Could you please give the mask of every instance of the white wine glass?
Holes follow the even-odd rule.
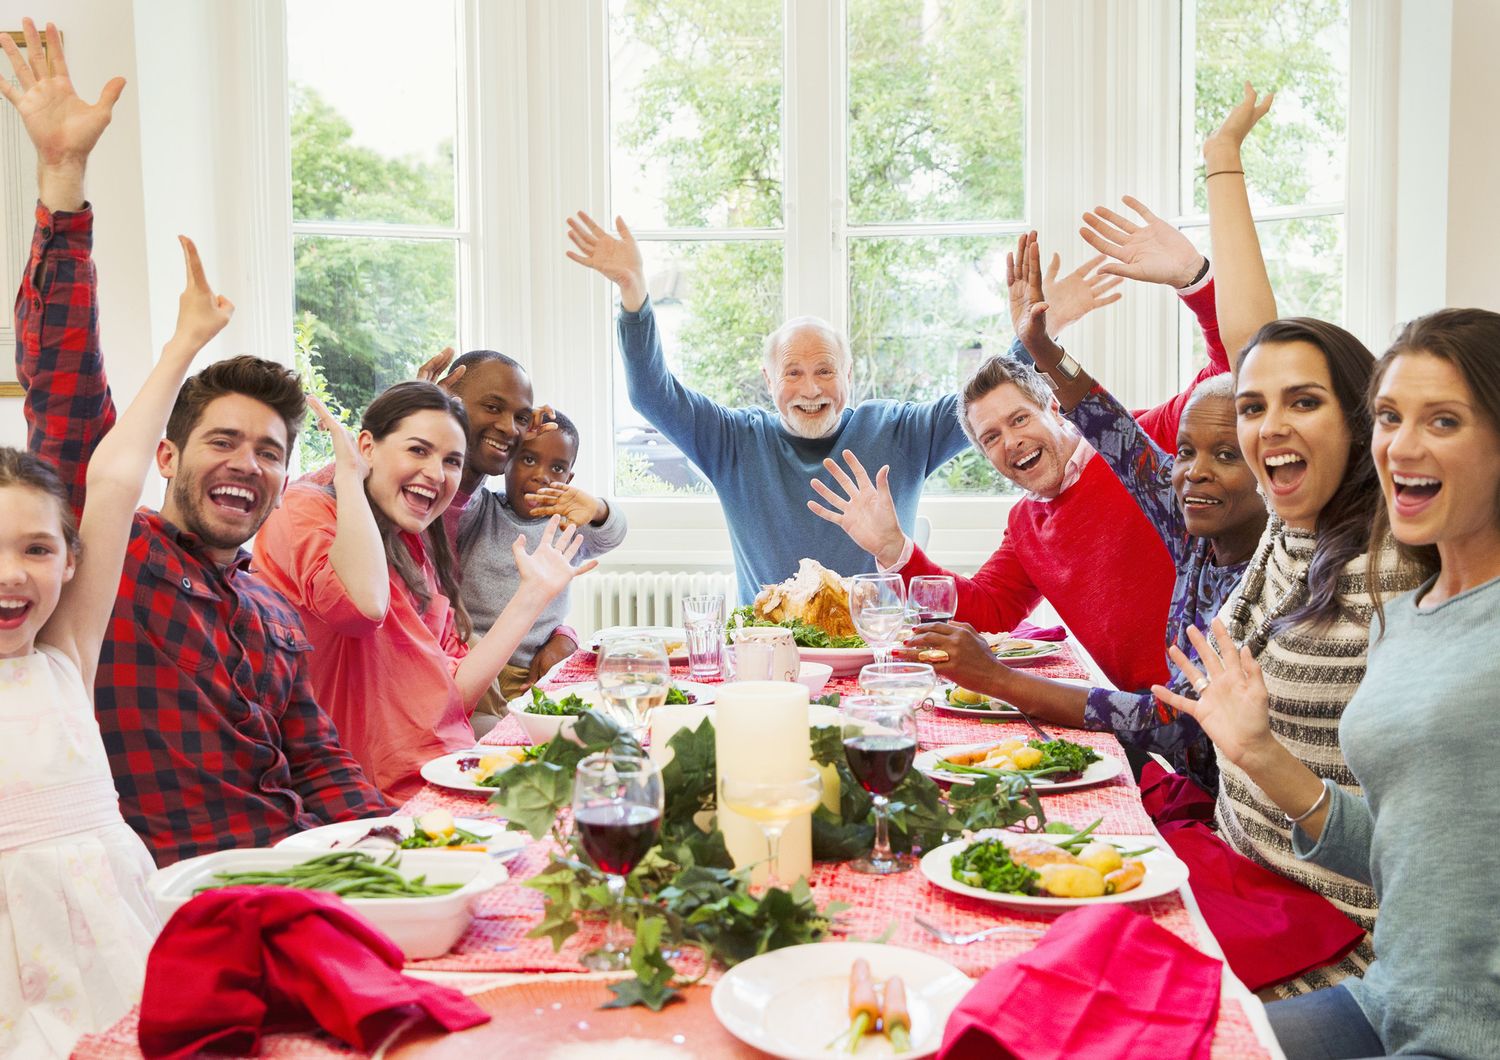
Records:
[[[851,617],[860,635],[873,649],[875,662],[890,662],[892,650],[906,621],[906,589],[900,574],[893,573],[857,574],[851,580],[849,594]]]
[[[719,776],[718,792],[720,805],[756,822],[761,828],[767,842],[769,867],[766,889],[770,890],[780,886],[779,857],[781,837],[792,820],[812,812],[819,804],[822,792],[822,772],[819,767],[809,765],[787,780],[769,780],[724,773]]]
[[[600,647],[597,676],[601,697],[600,711],[625,729],[640,743],[645,737],[649,724],[650,711],[664,703],[671,685],[671,667],[664,643],[657,637],[625,634],[607,639]]]

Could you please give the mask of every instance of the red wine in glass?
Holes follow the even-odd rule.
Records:
[[[953,616],[952,611],[918,610],[915,614],[914,624],[921,624],[943,622],[949,622]]]
[[[622,876],[628,875],[656,842],[660,826],[661,813],[653,807],[615,803],[606,803],[575,810],[574,819],[585,851],[602,872]]]
[[[846,759],[852,773],[866,791],[875,795],[889,795],[900,783],[911,769],[918,747],[914,738],[904,734],[862,734],[844,740]]]

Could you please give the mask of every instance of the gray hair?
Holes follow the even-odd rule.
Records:
[[[1014,384],[1041,409],[1049,409],[1053,401],[1053,393],[1043,378],[1032,366],[1005,354],[995,354],[986,359],[965,382],[960,393],[956,412],[961,426],[969,440],[977,447],[979,443],[969,419],[969,409],[972,404],[1007,383]]]
[[[1228,373],[1220,373],[1198,383],[1191,392],[1185,405],[1184,409],[1204,399],[1219,399],[1232,402],[1234,397],[1233,376]]]
[[[765,338],[763,349],[763,365],[768,375],[774,375],[777,357],[782,347],[791,336],[800,331],[816,331],[833,346],[840,366],[846,368],[853,364],[848,337],[819,316],[804,315],[787,320]]]

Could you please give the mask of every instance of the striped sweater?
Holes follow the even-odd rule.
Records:
[[[1374,602],[1366,576],[1367,554],[1356,556],[1339,575],[1338,595],[1348,612],[1330,624],[1301,624],[1272,633],[1272,625],[1304,603],[1316,534],[1287,527],[1274,514],[1235,594],[1220,613],[1236,644],[1249,644],[1262,669],[1268,694],[1271,729],[1280,742],[1321,778],[1330,779],[1355,796],[1361,791],[1343,756],[1337,739],[1340,717],[1363,677]],[[1361,944],[1340,963],[1315,970],[1276,989],[1281,996],[1294,996],[1362,973],[1374,957],[1370,935],[1378,905],[1372,888],[1295,857],[1284,814],[1242,770],[1220,756],[1221,786],[1215,812],[1220,834],[1237,852],[1323,895],[1368,932]],[[1377,591],[1385,601],[1417,586],[1421,576],[1401,569],[1393,542],[1388,539],[1379,556]]]

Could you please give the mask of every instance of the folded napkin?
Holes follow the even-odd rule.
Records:
[[[1063,641],[1068,636],[1065,627],[1060,625],[1045,627],[1038,626],[1023,620],[1018,626],[1011,630],[1009,635],[1016,638],[1046,641]]]
[[[169,920],[149,954],[139,1020],[139,1042],[144,1056],[154,1059],[191,1057],[204,1050],[253,1055],[264,1032],[321,1029],[360,1049],[371,1051],[402,1023],[433,1021],[447,1030],[462,1030],[488,1021],[490,1016],[457,991],[401,975],[403,956],[396,944],[331,894],[282,888],[230,887],[206,892],[187,903]]]
[[[1194,821],[1211,825],[1214,818],[1215,801],[1213,797],[1189,777],[1163,769],[1157,762],[1148,760],[1141,769],[1140,785],[1143,807],[1160,830],[1173,823]]]
[[[1061,916],[1033,950],[995,967],[980,980],[948,1018],[939,1060],[993,1060],[998,1057],[1034,1060],[1081,1057],[1207,1060],[1218,1013],[1222,964],[1122,904],[1080,908]]]
[[[1189,866],[1192,891],[1204,918],[1222,948],[1230,968],[1249,989],[1257,990],[1296,978],[1299,974],[1343,959],[1363,938],[1366,931],[1320,894],[1242,856],[1200,821],[1181,820],[1157,826],[1176,855]]]

